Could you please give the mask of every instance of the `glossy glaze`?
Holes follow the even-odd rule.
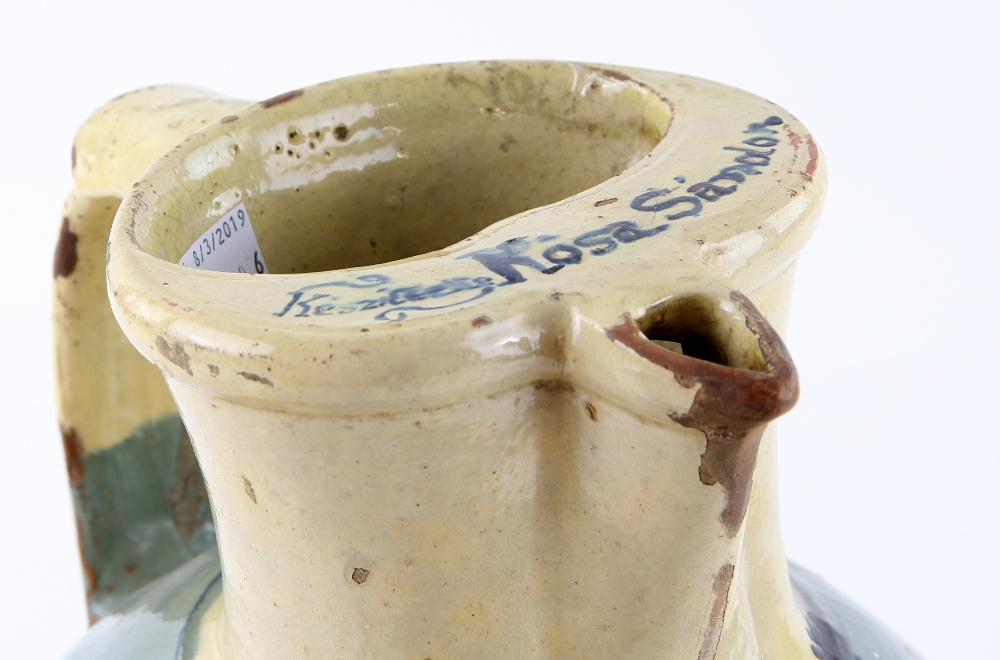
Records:
[[[706,81],[655,72],[564,63],[477,63],[389,71],[316,86],[235,110],[200,107],[190,114],[219,120],[169,150],[128,191],[111,233],[107,274],[112,307],[130,341],[162,371],[187,424],[211,495],[222,565],[221,594],[201,597],[180,641],[186,657],[479,657],[818,658],[833,637],[797,603],[784,560],[776,516],[773,419],[794,402],[798,381],[781,341],[795,258],[814,228],[825,188],[824,162],[807,131],[789,113],[758,97]],[[239,202],[246,205],[271,276],[207,272],[175,265],[191,242]],[[142,92],[109,105],[109,112],[139,125],[161,121],[156,112],[135,115]],[[106,118],[93,123],[94,132],[117,130]],[[123,192],[128,175],[104,173]]]

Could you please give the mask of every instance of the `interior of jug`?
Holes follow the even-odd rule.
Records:
[[[566,63],[490,63],[486,62],[391,71],[322,84],[250,106],[204,129],[201,145],[188,150],[158,202],[159,212],[151,226],[137,227],[136,240],[149,254],[174,262],[210,226],[242,203],[247,210],[270,273],[298,273],[359,267],[405,259],[446,248],[509,216],[565,199],[613,177],[644,157],[663,137],[672,118],[669,103],[622,74]]]

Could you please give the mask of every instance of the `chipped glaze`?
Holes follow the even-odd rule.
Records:
[[[914,657],[874,623],[856,623],[866,634],[837,629],[825,588],[805,579],[791,583],[778,530],[773,420],[793,405],[799,389],[794,367],[782,342],[795,259],[815,226],[825,190],[825,162],[807,130],[785,110],[749,93],[695,78],[635,69],[552,62],[486,62],[386,71],[305,88],[250,105],[181,87],[143,90],[113,101],[88,122],[77,139],[73,207],[90,208],[95,199],[123,200],[110,233],[106,275],[112,310],[130,342],[162,372],[190,434],[211,501],[215,528],[197,527],[198,484],[189,478],[184,515],[142,514],[171,528],[217,533],[220,567],[213,574],[214,548],[188,561],[159,562],[162,576],[139,590],[126,588],[72,657],[95,657],[95,647],[151,657],[220,658],[826,658],[881,651],[885,659]],[[132,418],[98,423],[68,403],[61,414],[83,457],[119,455],[141,423],[170,410],[154,378],[128,367],[90,366],[117,385],[141,383],[155,394],[79,394],[114,417],[122,404],[140,403]],[[249,214],[271,275],[207,272],[176,264],[194,239],[241,202]],[[73,271],[60,240],[56,287],[97,272],[92,248]],[[69,217],[64,231],[95,242],[102,228]],[[91,569],[98,584],[117,570],[114,556]],[[81,325],[63,311],[66,340]],[[175,484],[182,467],[163,466]],[[106,334],[107,313],[93,329]]]

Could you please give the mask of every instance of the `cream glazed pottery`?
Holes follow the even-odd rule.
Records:
[[[897,638],[810,573],[785,563],[777,511],[775,439],[772,421],[794,405],[799,390],[795,368],[782,341],[796,257],[815,227],[825,189],[825,163],[809,132],[788,111],[746,92],[690,77],[628,68],[549,62],[486,62],[390,70],[318,85],[250,105],[183,86],[150,88],[114,100],[89,119],[74,143],[74,178],[56,256],[56,339],[61,419],[94,626],[72,658],[623,658],[685,660],[763,658],[915,658]]]

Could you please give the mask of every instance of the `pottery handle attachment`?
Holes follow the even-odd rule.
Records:
[[[247,104],[189,87],[171,86],[142,89],[115,99],[96,112],[79,130],[72,149],[73,187],[66,201],[55,253],[53,316],[58,413],[74,506],[91,622],[115,611],[129,594],[203,550],[215,547],[214,528],[203,479],[186,432],[161,375],[130,344],[111,313],[105,281],[106,246],[114,215],[133,182],[154,159],[197,129]]]

